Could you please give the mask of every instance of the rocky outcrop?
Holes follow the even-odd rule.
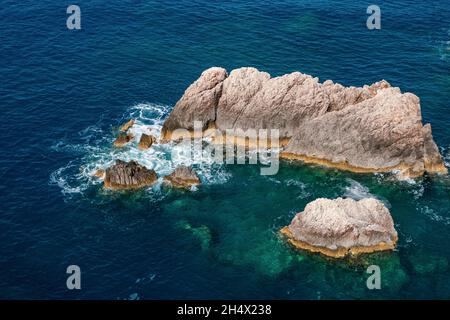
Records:
[[[104,179],[105,175],[105,170],[101,169],[96,170],[93,174],[93,176],[100,179]]]
[[[106,169],[104,179],[104,187],[108,189],[119,190],[136,189],[149,186],[155,183],[158,179],[156,174],[154,170],[148,169],[134,161],[126,162],[118,159],[114,165]]]
[[[127,132],[129,128],[133,126],[135,122],[135,121],[136,120],[132,119],[130,120],[124,124],[119,128],[119,131],[123,132]]]
[[[120,133],[113,143],[114,146],[118,148],[122,148],[123,147],[131,141],[133,140],[134,136],[130,133]]]
[[[304,123],[297,131],[284,151],[287,156],[311,159],[320,159],[329,163],[351,168],[362,171],[386,171],[394,169],[408,169],[412,175],[420,175],[425,171],[424,161],[425,143],[418,98],[411,93],[402,94],[398,88],[385,88],[372,98],[335,112],[330,112]]]
[[[382,202],[373,198],[368,198],[357,201],[349,198],[345,199],[340,198],[333,200],[320,198],[308,204],[303,211],[295,216],[290,225],[282,229],[281,233],[286,236],[290,244],[297,248],[337,258],[364,253],[394,249],[398,238],[391,215]]]
[[[145,134],[142,134],[139,142],[138,147],[140,150],[144,150],[148,149],[156,142],[156,138],[154,136]]]
[[[128,132],[129,128],[130,128],[134,125],[135,121],[134,119],[131,119],[120,127],[119,130],[119,134],[113,143],[114,146],[119,148],[123,147],[127,144],[134,139],[134,135],[132,133]]]
[[[281,146],[285,148],[280,156],[358,172],[381,172],[400,170],[406,176],[418,176],[426,172],[447,172],[438,149],[432,138],[430,125],[423,126],[419,98],[412,93],[402,93],[399,88],[392,87],[386,80],[361,87],[345,87],[328,80],[322,83],[316,78],[297,72],[273,78],[267,73],[261,72],[254,68],[242,68],[234,70],[228,75],[226,70],[221,68],[212,68],[203,72],[199,79],[187,89],[163,125],[162,140],[167,141],[173,138],[172,133],[177,129],[193,130],[194,121],[201,121],[203,130],[214,128],[223,132],[227,129],[242,129],[244,132],[249,129],[279,129]]]
[[[175,129],[184,128],[190,130],[194,130],[194,121],[201,121],[203,125],[203,130],[216,120],[216,110],[219,99],[221,96],[223,82],[227,76],[226,70],[222,68],[211,68],[202,73],[201,77],[188,88],[181,99],[177,103],[174,109],[164,124],[163,131],[166,133],[162,135],[166,140],[171,138],[171,134]]]
[[[200,185],[201,182],[198,176],[191,166],[187,167],[188,166],[179,165],[174,171],[174,172],[164,178],[165,183],[177,188],[189,188],[193,186]]]

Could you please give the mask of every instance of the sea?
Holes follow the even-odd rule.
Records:
[[[260,175],[261,165],[218,164],[206,156],[200,161],[181,156],[173,157],[173,146],[158,144],[146,151],[137,150],[135,142],[120,150],[112,146],[119,125],[132,118],[137,122],[130,130],[138,137],[143,133],[160,134],[162,124],[184,91],[207,68],[217,66],[230,70],[248,65],[277,76],[296,71],[349,86],[361,86],[384,79],[404,92],[412,92],[420,98],[423,123],[431,123],[433,135],[448,167],[450,162],[450,1],[396,0],[384,1],[224,0],[134,0],[20,1],[3,0],[0,9],[0,115],[1,126],[0,169],[0,299],[309,299],[450,299],[450,176],[430,174],[418,179],[400,180],[393,173],[359,174],[283,160],[276,175]],[[397,250],[338,260],[292,249],[278,234],[307,203],[322,197],[378,198],[390,209],[399,237]],[[192,164],[203,184],[191,190],[174,190],[158,184],[135,192],[108,192],[91,173],[112,164],[116,159],[135,160],[163,176],[182,163]],[[381,29],[367,29],[368,6],[379,5]],[[370,265],[380,266],[381,289],[367,288]],[[79,266],[81,289],[68,289],[68,266]],[[69,5],[79,6],[81,29],[68,29]]]

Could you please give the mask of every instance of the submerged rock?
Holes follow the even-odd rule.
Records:
[[[445,257],[441,256],[437,256],[428,254],[425,250],[419,250],[408,255],[408,259],[412,267],[415,272],[422,275],[427,274],[434,274],[447,271],[449,265],[448,261]]]
[[[295,216],[290,225],[282,229],[281,233],[287,237],[290,244],[300,249],[318,253],[337,258],[341,258],[346,256],[394,249],[398,238],[391,215],[382,202],[373,198],[368,198],[357,201],[349,198],[345,199],[339,198],[334,200],[319,198],[307,205],[303,211]]]
[[[123,189],[136,189],[152,185],[158,180],[157,176],[154,170],[148,169],[134,161],[126,162],[118,159],[114,165],[106,169],[105,174],[104,183],[104,187],[108,189],[118,190]]]
[[[183,165],[179,165],[174,171],[174,172],[164,178],[164,182],[178,188],[189,188],[192,186],[200,185],[201,182],[198,176],[191,166],[188,167]]]
[[[123,147],[133,139],[135,137],[130,133],[120,133],[114,142],[114,146],[119,148]]]
[[[141,150],[145,150],[151,147],[152,145],[152,144],[156,142],[156,138],[152,135],[142,134],[139,142],[138,147]]]
[[[172,133],[177,129],[193,130],[194,121],[202,121],[204,131],[213,128],[220,130],[223,135],[226,129],[241,129],[245,131],[249,129],[278,129],[280,134],[280,143],[285,149],[281,156],[357,172],[381,172],[400,170],[406,176],[418,176],[426,172],[448,172],[432,136],[430,124],[423,126],[419,98],[411,93],[402,93],[399,88],[393,87],[385,80],[361,87],[345,87],[328,80],[321,84],[317,78],[297,72],[273,78],[267,73],[261,72],[254,68],[242,68],[234,70],[229,74],[222,68],[212,68],[203,72],[199,79],[186,90],[163,125],[162,141],[178,138]]]
[[[123,132],[127,132],[129,128],[133,126],[135,122],[135,121],[136,120],[132,119],[130,120],[124,124],[119,128],[119,131]]]
[[[182,229],[188,230],[193,233],[192,234],[193,236],[197,238],[200,242],[201,247],[204,251],[208,249],[209,249],[211,242],[212,238],[211,231],[208,226],[204,225],[202,225],[198,227],[194,227],[186,221],[181,221],[179,224]]]

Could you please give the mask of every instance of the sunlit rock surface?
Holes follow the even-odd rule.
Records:
[[[285,147],[282,157],[310,162],[357,172],[382,172],[398,170],[406,177],[420,176],[425,172],[433,172],[446,173],[447,171],[431,133],[431,126],[422,124],[419,98],[411,93],[404,93],[384,80],[361,87],[345,87],[328,80],[322,83],[316,78],[297,72],[273,78],[267,73],[253,68],[242,68],[234,70],[228,75],[226,69],[214,67],[207,70],[187,89],[164,124],[162,131],[162,140],[167,141],[173,138],[172,134],[177,129],[194,130],[194,121],[201,121],[203,130],[214,128],[223,132],[227,129],[279,129],[281,145]]]
[[[154,170],[148,169],[134,161],[127,162],[119,160],[118,159],[114,165],[106,169],[104,179],[104,187],[107,189],[119,190],[128,189],[138,189],[144,187],[150,186],[157,181],[157,176]]]
[[[140,150],[144,150],[148,149],[156,142],[156,138],[152,135],[148,135],[144,133],[141,136],[138,146],[138,147]]]
[[[289,226],[282,229],[281,233],[286,236],[289,242],[297,248],[313,252],[317,252],[329,256],[339,258],[349,255],[354,255],[394,249],[398,238],[391,215],[382,202],[373,198],[368,198],[357,201],[349,198],[345,199],[339,198],[333,200],[320,198],[307,205],[304,210],[296,215]]]
[[[165,183],[177,188],[188,188],[195,186],[202,184],[198,176],[191,166],[188,167],[183,165],[180,165],[169,175],[163,178]]]

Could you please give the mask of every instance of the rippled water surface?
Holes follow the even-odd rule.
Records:
[[[398,181],[389,174],[361,175],[283,161],[276,176],[261,176],[259,166],[217,165],[210,161],[193,163],[204,184],[192,192],[166,190],[159,185],[134,193],[105,192],[90,173],[110,165],[115,159],[134,159],[157,171],[160,176],[171,172],[184,157],[172,158],[170,146],[157,145],[144,153],[132,145],[120,150],[111,147],[118,125],[132,117],[138,120],[132,131],[137,137],[144,132],[158,135],[163,121],[186,88],[205,68],[221,65],[229,70],[242,66],[254,66],[275,76],[294,71],[300,71],[347,85],[359,86],[383,79],[420,97],[424,121],[432,124],[433,134],[446,160],[450,163],[450,5],[448,1],[378,1],[382,14],[382,30],[370,31],[366,28],[367,6],[373,3],[346,1],[203,1],[78,1],[82,14],[82,31],[69,31],[66,27],[66,4],[52,1],[21,2],[5,0],[0,11],[0,111],[2,126],[0,161],[0,298],[141,299],[170,298],[274,298],[278,299],[401,298],[450,298],[450,211],[450,179],[446,176],[428,176],[412,181]],[[309,202],[319,197],[335,198],[340,196],[358,199],[369,196],[378,198],[390,208],[399,234],[398,250],[344,261],[336,261],[292,250],[276,234]],[[66,290],[66,267],[72,264],[80,265],[82,272],[82,291]],[[382,269],[382,290],[369,291],[366,286],[366,267],[377,263]]]

